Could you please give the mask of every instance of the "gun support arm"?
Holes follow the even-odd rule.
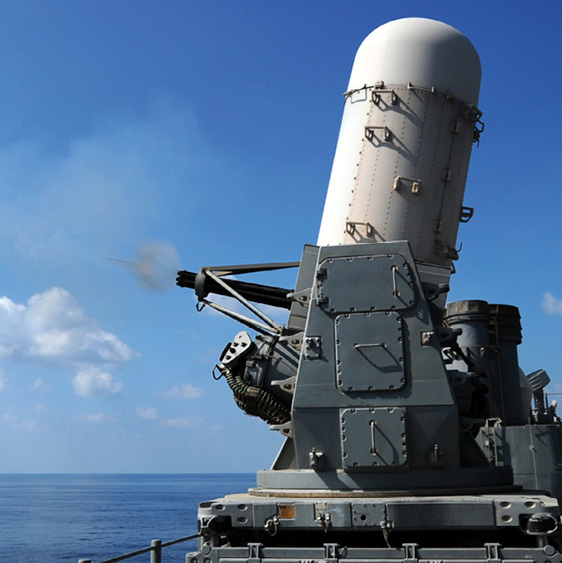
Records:
[[[291,301],[287,296],[294,290],[230,279],[227,282],[230,287],[246,299],[253,302],[286,309],[290,309],[291,305]],[[211,293],[221,295],[232,296],[229,292],[206,273],[209,268],[204,268],[198,273],[183,270],[178,272],[176,280],[176,284],[181,287],[193,288],[200,302]],[[284,267],[294,267],[293,262],[288,265],[284,265]],[[230,270],[226,273],[242,273],[242,271],[238,272]],[[263,267],[254,271],[264,271]],[[298,267],[298,262],[294,264]]]

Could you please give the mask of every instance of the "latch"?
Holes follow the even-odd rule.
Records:
[[[392,529],[392,523],[389,519],[388,514],[388,508],[385,503],[383,510],[383,518],[380,523],[381,530],[386,544],[388,548],[392,548],[391,547],[389,540],[390,533]],[[408,553],[405,553],[405,560],[409,559],[408,558]],[[413,545],[411,544],[404,544],[405,551],[407,545]],[[417,544],[412,544],[416,545],[417,548]]]
[[[279,517],[276,515],[266,520],[264,527],[265,531],[271,536],[275,536],[277,533],[279,525]],[[256,544],[260,546],[262,545],[260,544]]]
[[[327,512],[317,512],[317,514],[315,520],[318,523],[324,528],[325,533],[327,533],[328,529],[331,525],[331,516],[330,512],[326,511]]]

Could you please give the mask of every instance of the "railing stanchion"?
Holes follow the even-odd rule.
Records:
[[[153,548],[151,552],[151,558],[150,563],[162,563],[162,543],[160,539],[155,539],[151,541],[151,547]]]
[[[198,538],[200,534],[196,534],[184,537],[163,543],[158,539],[152,540],[151,546],[132,552],[124,554],[120,556],[105,560],[99,563],[116,563],[142,555],[150,552],[151,556],[150,563],[162,563],[162,549],[168,547],[191,540]],[[78,563],[92,563],[90,559],[79,559]]]

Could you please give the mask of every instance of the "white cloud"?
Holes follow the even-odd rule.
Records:
[[[22,419],[18,416],[7,413],[2,415],[2,421],[11,424],[14,429],[18,431],[29,432],[35,432],[39,431],[39,426],[36,420],[30,419]]]
[[[181,417],[183,418],[167,419],[162,422],[162,425],[166,427],[181,428],[189,428],[200,425],[202,423],[202,419],[196,418],[187,418]]]
[[[562,315],[562,299],[557,298],[550,292],[545,292],[542,303],[542,308],[545,313],[551,315]]]
[[[90,423],[94,423],[105,422],[109,420],[109,417],[105,414],[107,413],[99,412],[94,414],[88,415],[79,415],[73,419],[79,421],[85,421]]]
[[[4,390],[7,386],[7,380],[4,374],[0,371],[0,391]]]
[[[205,392],[201,389],[190,384],[184,384],[186,385],[176,386],[173,387],[168,391],[163,394],[167,398],[194,399],[197,399],[205,396]]]
[[[159,414],[159,412],[156,408],[152,407],[143,408],[141,407],[137,407],[136,409],[136,413],[140,418],[147,419],[154,419],[158,418]]]
[[[0,355],[5,358],[34,360],[36,363],[62,365],[98,364],[111,365],[127,362],[134,356],[134,352],[115,335],[99,328],[95,320],[86,316],[70,293],[63,288],[55,287],[41,293],[33,295],[25,305],[16,303],[7,297],[0,298]]]
[[[77,395],[84,397],[101,397],[115,395],[121,390],[122,384],[118,382],[114,382],[112,374],[108,372],[103,371],[96,367],[90,367],[77,373],[73,380],[74,389]]]

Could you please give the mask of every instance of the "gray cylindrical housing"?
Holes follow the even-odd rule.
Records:
[[[462,330],[461,334],[457,338],[457,342],[465,355],[472,363],[471,371],[486,375],[483,382],[488,389],[487,397],[490,407],[491,417],[501,417],[501,407],[495,396],[498,392],[492,373],[492,366],[491,359],[494,354],[489,342],[489,325],[490,317],[488,303],[482,300],[466,300],[447,304],[444,319],[445,324],[452,328]],[[451,363],[451,368],[465,372],[469,369],[464,360],[460,357]]]
[[[487,302],[482,300],[466,300],[448,304],[445,311],[444,320],[447,325],[453,328],[463,330],[457,338],[457,342],[474,363],[476,367],[486,374],[490,374],[490,355],[484,352],[489,346],[488,326],[490,318]],[[457,360],[452,367],[466,372],[466,364],[461,360]]]
[[[463,329],[457,341],[466,356],[473,362],[475,367],[487,375],[488,397],[492,418],[499,418],[507,425],[524,424],[528,421],[530,406],[530,395],[525,387],[529,384],[522,381],[518,360],[517,346],[521,341],[521,327],[518,307],[507,305],[493,305],[478,299],[451,303],[447,305],[444,320],[449,327]],[[455,369],[466,370],[466,366],[460,359],[452,364]]]
[[[344,113],[318,240],[318,245],[329,245],[402,240],[409,240],[417,261],[448,266],[456,256],[455,246],[476,119],[481,115],[476,109],[480,82],[480,63],[476,51],[468,39],[457,30],[443,23],[419,18],[409,18],[384,24],[367,37],[357,52],[347,92]]]
[[[493,358],[494,372],[499,373],[503,412],[502,417],[506,425],[526,424],[529,418],[531,394],[524,387],[530,387],[519,368],[517,348],[522,340],[519,308],[509,305],[489,304],[490,313],[489,334],[490,343],[498,348],[499,353]]]

